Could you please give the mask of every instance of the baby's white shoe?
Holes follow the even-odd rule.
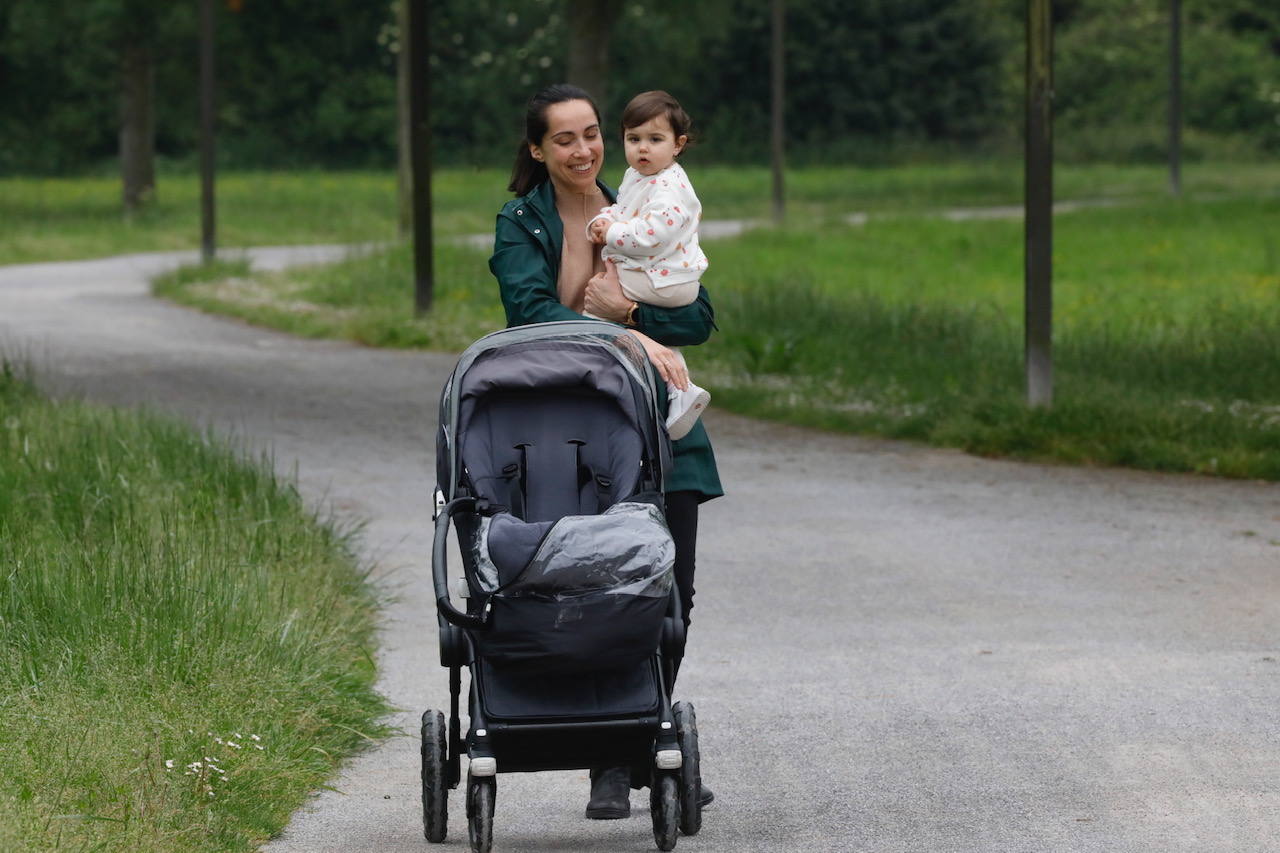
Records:
[[[673,386],[668,385],[668,413],[666,425],[671,440],[677,440],[687,435],[709,403],[711,395],[706,390],[690,382],[689,388],[681,391]]]

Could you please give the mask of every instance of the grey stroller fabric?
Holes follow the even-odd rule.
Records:
[[[475,541],[477,576],[480,587],[491,594],[501,588],[507,597],[572,595],[591,590],[605,590],[611,593],[665,598],[670,595],[675,547],[662,513],[650,502],[625,502],[614,505],[598,516],[567,516],[554,522],[525,523],[506,513],[483,519]]]
[[[654,468],[647,472],[655,490],[661,490],[663,473],[669,465],[670,447],[658,417],[654,379],[646,355],[632,336],[615,325],[597,321],[569,321],[518,327],[497,332],[480,339],[463,353],[441,396],[437,450],[437,482],[446,501],[458,496],[460,487],[469,478],[478,496],[485,496],[477,480],[501,475],[504,468],[518,460],[518,453],[509,452],[523,439],[510,435],[511,427],[539,417],[525,405],[549,394],[575,396],[593,408],[594,412],[571,411],[569,425],[595,423],[597,413],[611,407],[617,411],[613,422],[635,431]],[[596,453],[612,443],[608,427],[595,426],[599,439],[587,453]],[[625,478],[611,490],[612,501],[626,498],[633,492]],[[611,460],[604,465],[624,474],[630,471],[629,461]],[[570,429],[559,442],[577,438]],[[478,432],[472,425],[476,419],[483,421]],[[486,434],[496,427],[502,434]],[[495,405],[506,411],[493,411]]]
[[[661,482],[671,448],[657,415],[652,374],[634,339],[609,323],[575,322],[512,329],[483,338],[463,355],[443,395],[437,458],[443,495],[471,494],[486,507],[474,518],[456,520],[472,607],[484,614],[485,627],[470,634],[482,659],[496,667],[519,666],[521,672],[587,671],[632,666],[655,654],[672,595],[674,547],[661,507]]]

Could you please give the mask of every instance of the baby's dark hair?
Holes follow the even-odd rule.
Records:
[[[636,127],[661,115],[665,115],[671,126],[675,137],[687,136],[686,149],[693,141],[693,135],[691,131],[692,120],[676,99],[667,92],[660,90],[652,90],[637,95],[630,100],[621,116],[621,129],[624,135],[628,129]]]

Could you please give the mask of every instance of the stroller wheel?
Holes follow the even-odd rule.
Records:
[[[468,828],[471,850],[475,853],[489,853],[492,847],[493,816],[495,808],[496,780],[492,777],[476,778],[469,775],[467,787],[467,804]]]
[[[447,807],[448,783],[446,763],[447,757],[447,729],[443,713],[437,710],[428,710],[422,715],[421,736],[421,750],[422,766],[421,771],[424,835],[429,842],[438,843],[444,841],[447,833]]]
[[[666,851],[673,850],[676,845],[680,820],[680,808],[679,785],[676,774],[669,772],[655,772],[651,782],[650,799],[651,816],[655,841],[659,850]]]
[[[682,765],[680,769],[680,803],[681,807],[680,832],[687,836],[695,836],[700,830],[702,821],[701,814],[701,792],[700,757],[695,709],[691,703],[677,702],[673,707],[678,740],[682,756]]]

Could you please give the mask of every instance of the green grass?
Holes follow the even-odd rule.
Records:
[[[210,312],[226,314],[307,337],[348,339],[371,346],[427,348],[456,351],[506,322],[482,252],[446,244],[436,247],[433,309],[421,318],[415,317],[411,248],[405,243],[388,249],[368,251],[336,264],[249,276],[244,262],[210,267],[184,266],[155,280],[156,294]]]
[[[368,652],[375,602],[351,555],[349,537],[308,513],[291,485],[217,441],[202,438],[172,421],[140,413],[45,401],[6,364],[0,372],[0,805],[0,848],[16,851],[53,849],[169,851],[249,850],[282,828],[292,811],[335,770],[336,762],[379,733],[374,722],[385,707],[371,689],[375,668]]]
[[[715,248],[718,316],[724,331],[691,357],[716,392],[718,405],[806,424],[921,440],[987,454],[1280,480],[1280,199],[1272,199],[1170,203],[1058,216],[1055,234],[1055,404],[1048,410],[1029,409],[1022,404],[1021,225],[1007,222],[949,222],[932,219],[874,220],[863,229],[773,233]]]
[[[37,179],[29,178],[0,178],[0,264],[87,258],[142,251],[194,249],[200,246],[200,200],[198,176],[192,175],[160,176],[156,201],[130,220],[122,218],[118,178]],[[218,178],[218,244],[222,246],[251,246],[301,243],[362,242],[392,239],[396,235],[395,179],[382,173],[315,173],[233,173]]]
[[[131,219],[121,217],[119,180],[112,178],[0,178],[0,264],[76,259],[145,251],[196,249],[200,246],[199,182],[195,174],[160,175],[155,203]],[[220,174],[217,181],[218,245],[224,247],[327,243],[375,243],[396,239],[398,218],[395,178],[390,172],[311,172],[277,173],[231,172]],[[917,165],[805,167],[787,172],[788,213],[794,223],[807,225],[840,218],[854,211],[894,212],[1019,203],[1022,191],[1022,169],[1018,159],[975,158]],[[438,236],[491,233],[496,210],[508,199],[506,169],[442,169],[433,176],[433,222]],[[690,164],[708,219],[742,218],[761,219],[768,217],[770,177],[768,168],[703,165]],[[1062,165],[1056,169],[1056,191],[1060,198],[1160,199],[1166,197],[1167,173],[1158,166]],[[1188,195],[1239,194],[1280,185],[1280,165],[1269,163],[1191,163],[1184,170],[1184,186]],[[602,176],[615,186],[625,167],[619,151],[613,149]]]
[[[1055,406],[1036,412],[1022,406],[1022,227],[1018,221],[952,221],[926,214],[950,207],[1017,204],[1023,180],[1018,162],[958,159],[940,163],[802,168],[788,172],[789,228],[713,244],[709,277],[722,331],[690,355],[722,407],[802,423],[919,439],[982,453],[1275,478],[1276,333],[1280,221],[1271,187],[1280,186],[1280,166],[1267,163],[1187,163],[1183,199],[1168,198],[1166,170],[1157,166],[1061,165],[1055,174],[1058,197],[1125,202],[1057,217],[1055,236]],[[490,232],[494,212],[504,199],[505,171],[452,169],[435,175],[436,306],[425,318],[412,317],[410,251],[400,244],[327,268],[251,276],[243,264],[181,271],[157,284],[159,293],[175,300],[310,336],[347,338],[371,345],[456,350],[504,322],[483,252],[454,245],[451,236]],[[365,173],[227,176],[222,183],[223,246],[325,241],[388,241],[395,234],[393,176]],[[0,261],[25,244],[25,256],[77,256],[165,245],[195,245],[195,189],[179,199],[180,178],[167,178],[160,191],[171,217],[150,210],[139,223],[120,223],[111,182],[57,181],[45,196],[31,189],[41,182],[0,181],[0,214],[25,207],[44,211],[43,228],[18,228],[28,245],[1,228]],[[768,170],[693,165],[708,218],[767,217]],[[867,226],[850,228],[843,218],[853,210],[874,214]],[[616,179],[621,159],[604,171]]]
[[[721,330],[709,343],[688,353],[696,375],[713,390],[719,407],[795,423],[918,440],[984,454],[1280,480],[1280,197],[1152,202],[1059,215],[1055,232],[1055,406],[1043,411],[1023,405],[1022,344],[1022,226],[1016,221],[951,221],[931,216],[902,214],[873,219],[861,228],[835,223],[757,232],[707,247],[713,263],[709,277]],[[347,337],[374,345],[423,346],[454,350],[503,323],[484,252],[447,246],[440,258],[441,311],[423,320],[410,320],[410,256],[404,247],[325,270],[298,270],[241,285],[257,297],[247,301],[221,284],[162,286],[162,294],[297,332]]]

